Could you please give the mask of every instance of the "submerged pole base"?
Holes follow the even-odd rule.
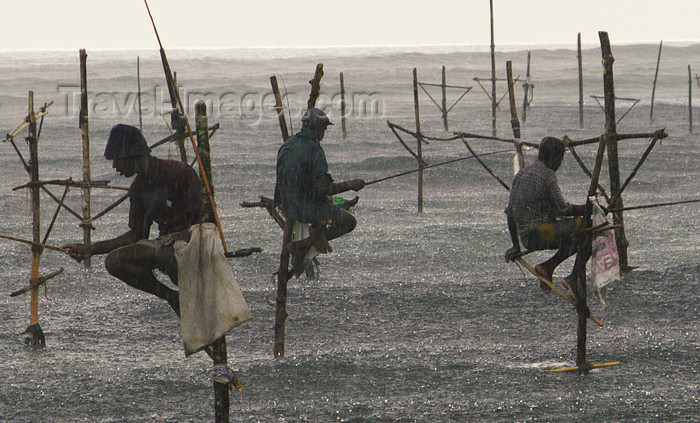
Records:
[[[25,344],[33,348],[42,348],[46,346],[45,340],[45,336],[38,322],[27,327],[27,329],[19,335],[28,335],[24,340]]]
[[[601,368],[614,366],[622,364],[620,361],[615,361],[613,362],[608,362],[604,363],[592,364],[587,363],[588,370],[596,368]],[[578,371],[580,366],[572,366],[574,367],[570,367],[555,369],[551,369],[545,371],[547,372],[559,372]]]

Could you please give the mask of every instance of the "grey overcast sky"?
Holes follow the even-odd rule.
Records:
[[[420,2],[389,0],[304,1],[274,0],[227,1],[223,0],[150,0],[149,3],[165,48],[287,47],[441,45],[489,45],[489,0],[435,0]],[[575,45],[577,33],[581,32],[584,43],[596,43],[598,30],[607,30],[613,43],[673,41],[700,41],[700,0],[494,0],[496,45],[565,43]],[[0,50],[53,49],[113,49],[158,48],[143,0],[0,0],[4,19],[0,29]]]

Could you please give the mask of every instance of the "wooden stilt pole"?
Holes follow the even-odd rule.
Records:
[[[83,230],[84,244],[90,245],[92,225],[90,222],[91,206],[91,193],[90,184],[91,180],[90,163],[89,134],[88,111],[87,74],[87,68],[86,64],[87,56],[85,48],[80,50],[80,72],[81,94],[81,102],[79,120],[79,127],[82,133],[83,163],[82,171],[83,175],[82,200],[82,221],[80,225]],[[84,268],[91,269],[91,258],[83,259]]]
[[[531,51],[528,51],[527,60],[526,77],[526,81],[523,85],[524,89],[524,94],[522,116],[523,124],[526,123],[527,117],[527,109],[529,105],[528,97],[531,86],[530,80],[531,74]]]
[[[506,64],[507,70],[507,80],[508,84],[511,118],[511,125],[515,139],[521,139],[520,126],[517,114],[515,99],[514,86],[512,72],[512,62],[508,60]],[[521,144],[515,144],[519,169],[525,168],[524,154]]]
[[[307,108],[310,109],[316,107],[317,100],[320,94],[320,81],[324,74],[323,67],[322,63],[317,64],[313,79],[309,82],[311,86],[311,92],[307,104]]]
[[[441,108],[444,126],[445,131],[449,131],[448,125],[447,112],[446,89],[446,68],[443,64],[442,69],[442,82],[441,86],[442,92],[442,104]]]
[[[201,177],[201,190],[202,208],[201,210],[202,222],[210,222],[215,223],[214,213],[210,198],[214,196],[214,187],[211,169],[211,162],[206,104],[204,101],[198,101],[195,106],[196,120],[197,148],[199,156],[201,160],[201,167],[200,172],[205,172]],[[229,423],[229,384],[224,384],[214,381],[215,413],[215,423]],[[212,344],[213,358],[214,365],[221,364],[227,364],[227,352],[226,339],[224,335]],[[209,190],[204,182],[205,177],[209,185]]]
[[[586,265],[590,257],[592,248],[592,236],[591,232],[587,231],[578,236],[583,237],[579,245],[579,250],[575,260],[574,271],[577,280],[576,305],[578,317],[577,336],[577,353],[576,364],[580,374],[586,373],[590,370],[591,366],[587,361],[586,354],[587,330],[587,318],[590,314],[587,303]],[[608,141],[606,136],[602,136],[600,140],[595,163],[588,192],[588,197],[594,196],[596,192],[606,145]],[[587,198],[584,214],[584,227],[592,227],[592,222],[591,218],[592,212],[592,204]]]
[[[29,119],[27,143],[29,147],[30,153],[29,168],[30,166],[30,181],[35,182],[39,181],[38,145],[36,134],[36,119],[34,111],[34,93],[29,90],[28,103],[28,115]],[[30,297],[30,325],[25,332],[30,336],[24,341],[33,347],[41,347],[45,346],[45,339],[38,320],[38,314],[39,296],[38,287],[31,290]],[[38,245],[41,241],[40,214],[40,190],[38,185],[30,187],[30,197],[32,216],[33,242]],[[42,248],[36,245],[32,245],[32,261],[30,283],[36,282],[39,277],[39,270]]]
[[[422,140],[420,124],[419,102],[418,93],[418,86],[417,69],[413,68],[413,81],[414,103],[416,126],[417,151],[419,168],[423,168],[424,164],[422,153]],[[423,209],[423,172],[422,170],[418,172],[418,213],[422,213]]]
[[[285,117],[282,103],[282,99],[278,85],[276,76],[271,76],[270,79],[273,92],[275,99],[275,108],[278,118],[282,135],[283,141],[289,138],[289,134]]]
[[[688,65],[688,107],[689,129],[689,133],[693,133],[693,123],[692,119],[693,117],[692,108],[693,110],[692,103],[692,76],[691,67],[692,66]]]
[[[653,82],[651,98],[650,107],[650,122],[653,122],[653,113],[656,87],[658,76],[660,64],[660,60],[662,51],[663,41],[661,40],[659,48],[656,67],[655,74]]]
[[[607,32],[601,31],[599,34],[602,52],[604,71],[604,82],[605,114],[606,118],[605,129],[606,137],[608,137],[607,146],[610,186],[610,197],[617,200],[614,203],[610,204],[610,208],[624,208],[623,200],[620,194],[620,178],[618,152],[617,146],[618,144],[617,138],[609,135],[616,135],[615,101],[613,67],[614,60]],[[622,212],[613,214],[613,221],[616,226],[614,231],[618,250],[620,269],[624,272],[631,270],[628,261],[627,253],[628,241],[625,234],[624,221]]]
[[[493,0],[490,0],[490,28],[491,42],[490,46],[491,52],[491,65],[492,73],[491,77],[492,87],[492,93],[491,97],[492,101],[492,125],[493,137],[497,136],[496,112],[497,108],[496,91],[496,77],[495,54],[494,26]]]
[[[340,88],[341,102],[340,106],[341,116],[341,126],[343,139],[347,139],[346,111],[346,107],[345,92],[343,72],[340,72]]]
[[[584,129],[584,121],[583,98],[583,81],[582,58],[581,33],[578,33],[577,49],[578,67],[579,93],[579,127]]]
[[[275,358],[284,357],[285,345],[285,333],[287,313],[286,310],[287,285],[290,278],[289,265],[289,259],[290,255],[287,246],[291,241],[293,230],[293,223],[292,219],[286,219],[284,229],[282,246],[280,256],[280,265],[277,272],[278,280],[276,303],[275,326],[274,324],[275,334],[274,347],[273,354]]]

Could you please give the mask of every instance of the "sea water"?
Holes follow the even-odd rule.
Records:
[[[320,102],[334,122],[322,143],[334,178],[374,180],[418,166],[389,129],[387,121],[415,131],[412,68],[423,83],[439,83],[445,65],[448,84],[473,88],[455,104],[466,89],[447,89],[448,131],[432,99],[419,87],[421,132],[429,137],[450,138],[453,131],[492,135],[490,83],[473,80],[491,76],[488,50],[457,46],[433,48],[261,49],[167,51],[193,125],[194,102],[206,100],[210,125],[221,124],[212,139],[213,185],[228,248],[263,247],[262,253],[229,261],[254,317],[227,336],[229,362],[245,388],[231,395],[231,421],[273,422],[698,421],[700,417],[698,304],[700,272],[700,215],[697,203],[626,212],[625,221],[631,271],[609,288],[605,308],[589,290],[589,307],[605,326],[588,325],[587,355],[591,363],[622,361],[619,366],[578,373],[548,373],[544,370],[575,364],[577,314],[558,295],[541,293],[535,278],[502,259],[510,243],[504,214],[508,193],[472,159],[424,171],[423,213],[418,213],[416,173],[365,187],[354,211],[359,224],[351,234],[332,242],[334,252],[320,257],[320,280],[295,279],[289,282],[285,358],[273,359],[274,310],[264,299],[277,296],[273,274],[278,268],[282,232],[263,208],[242,208],[239,203],[273,195],[276,151],[282,143],[269,78],[277,75],[291,129],[297,132],[316,64],[324,63]],[[66,269],[40,292],[39,321],[46,336],[46,348],[30,350],[19,334],[29,325],[29,296],[8,297],[29,282],[31,255],[29,246],[0,240],[0,422],[213,422],[212,360],[200,353],[185,359],[176,317],[164,301],[132,289],[106,272],[100,255],[89,270],[57,251],[43,251],[40,274]],[[663,127],[670,136],[659,142],[623,195],[627,206],[700,198],[700,114],[690,134],[688,106],[689,64],[694,90],[699,90],[692,67],[700,67],[700,45],[664,45],[651,122],[650,108],[658,45],[613,45],[618,120],[636,100],[641,100],[618,124],[618,133],[650,133]],[[79,51],[0,52],[0,128],[7,134],[27,115],[27,92],[33,90],[35,108],[54,100],[43,122],[39,150],[41,179],[82,179],[82,148],[79,122]],[[143,131],[150,143],[167,136],[170,105],[158,51],[87,51],[91,178],[128,187],[101,155],[110,127],[119,122],[139,126],[136,61],[139,56]],[[544,136],[591,138],[603,133],[604,115],[594,96],[603,96],[601,49],[592,45],[583,51],[584,127],[580,129],[576,49],[533,47],[531,70],[534,98],[521,127],[523,140],[537,142]],[[0,233],[31,240],[31,215],[26,191],[13,189],[29,180],[10,142],[0,147]],[[574,203],[584,202],[589,180],[569,154],[557,174],[564,196]],[[497,76],[505,79],[507,59],[514,65],[516,104],[521,114],[528,48],[497,50]],[[112,238],[127,230],[127,203],[94,222],[93,240]],[[423,155],[430,165],[469,154],[460,140],[424,143]],[[56,245],[82,240],[77,218],[62,210],[46,243]],[[621,179],[629,175],[650,142],[649,138],[619,142]],[[487,164],[508,183],[512,178],[512,154],[484,157]],[[92,190],[93,215],[122,195],[121,190]],[[497,135],[512,138],[507,96],[497,110]],[[347,140],[341,136],[339,72],[343,72],[347,104]],[[42,236],[56,211],[56,203],[41,194]],[[509,144],[473,139],[470,143],[480,153],[512,148]],[[80,189],[71,188],[65,204],[80,213],[82,202]],[[154,150],[156,157],[179,159],[178,149],[170,143]],[[592,169],[595,145],[576,149]],[[23,131],[14,141],[25,159],[29,159]],[[557,269],[555,283],[571,269],[572,259]],[[527,257],[533,264],[550,256],[543,251]],[[440,105],[440,88],[424,86]],[[410,135],[400,134],[414,151],[417,143]],[[497,98],[506,93],[505,81],[498,81]],[[600,180],[609,187],[606,165]],[[530,150],[525,161],[535,160],[536,151]],[[59,197],[63,187],[48,187]]]

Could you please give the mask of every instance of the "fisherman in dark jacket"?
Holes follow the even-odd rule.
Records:
[[[179,317],[179,301],[178,292],[165,286],[155,277],[153,270],[157,268],[166,274],[177,285],[177,265],[172,244],[178,239],[189,240],[189,227],[200,222],[201,191],[199,179],[195,171],[185,163],[179,161],[158,159],[150,155],[150,150],[140,130],[132,126],[119,124],[112,128],[104,153],[105,158],[113,162],[112,167],[120,174],[126,177],[136,176],[130,188],[129,230],[117,237],[92,244],[68,244],[63,246],[72,257],[79,261],[94,255],[106,254],[105,266],[109,273],[135,288],[166,300]],[[151,227],[154,222],[158,224],[159,236],[154,239],[148,239]]]
[[[509,203],[505,210],[513,246],[505,253],[506,262],[514,260],[520,252],[518,236],[527,250],[541,250],[558,249],[557,253],[548,260],[535,266],[536,273],[551,281],[553,273],[558,265],[577,252],[577,241],[575,235],[581,227],[584,205],[572,205],[563,198],[555,174],[563,161],[565,146],[562,140],[552,137],[546,137],[541,141],[537,160],[532,164],[519,171],[513,181],[513,186],[510,191]],[[574,296],[577,288],[574,272],[562,280],[562,283]],[[540,286],[546,293],[551,289],[541,281]]]
[[[358,191],[364,187],[364,181],[359,179],[351,180],[336,184],[328,172],[328,166],[325,155],[320,143],[328,126],[333,124],[321,109],[313,108],[306,111],[302,118],[302,127],[301,131],[287,139],[278,152],[274,200],[275,206],[280,206],[286,218],[300,222],[310,224],[311,238],[290,243],[289,250],[293,257],[294,274],[300,274],[304,255],[309,246],[314,245],[320,254],[333,251],[328,242],[355,229],[356,221],[352,214],[332,203],[331,196],[350,190]]]

